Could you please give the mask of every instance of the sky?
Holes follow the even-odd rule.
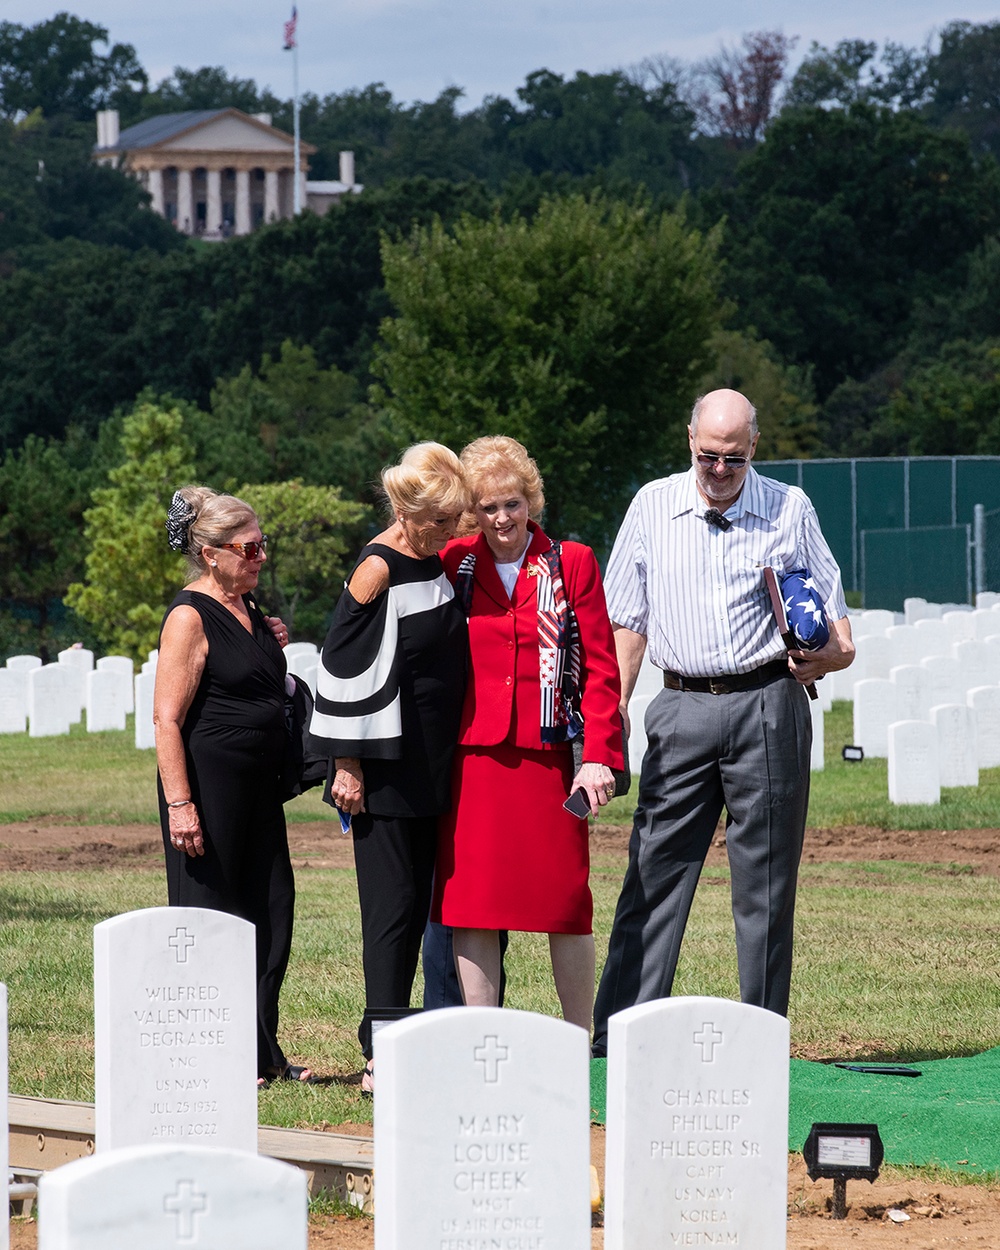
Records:
[[[943,0],[840,0],[822,5],[815,0],[759,0],[753,6],[733,0],[698,0],[682,4],[674,0],[303,0],[299,5],[299,89],[323,95],[382,81],[400,101],[431,100],[449,86],[465,89],[464,107],[477,106],[486,95],[512,95],[530,72],[543,67],[569,77],[578,70],[596,73],[633,64],[650,55],[665,54],[692,62],[734,43],[748,30],[775,29],[798,38],[797,58],[815,41],[829,46],[846,37],[919,46],[950,20],[996,21],[1000,12],[974,0],[960,7]],[[65,11],[108,28],[111,40],[133,44],[154,85],[178,66],[222,65],[230,75],[253,79],[285,99],[292,94],[292,55],[281,51],[283,23],[290,16],[291,0],[66,0],[0,0],[0,19],[30,25]]]

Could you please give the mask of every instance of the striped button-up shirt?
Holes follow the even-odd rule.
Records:
[[[617,536],[604,582],[611,621],[646,637],[649,657],[655,665],[691,677],[745,673],[778,658],[786,652],[774,619],[762,569],[768,564],[780,573],[805,567],[811,571],[830,621],[847,615],[839,568],[821,532],[814,507],[801,489],[758,475],[751,466],[739,497],[725,514],[733,526],[724,532],[703,519],[708,506],[697,492],[694,469],[646,484],[633,499]]]

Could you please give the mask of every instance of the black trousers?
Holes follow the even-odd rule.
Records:
[[[169,905],[213,909],[237,916],[255,925],[257,986],[257,1034],[258,1074],[284,1067],[286,1060],[277,1038],[279,993],[287,969],[292,939],[295,891],[283,809],[279,797],[276,771],[241,751],[227,751],[225,742],[213,743],[211,762],[199,757],[187,761],[192,796],[198,808],[205,840],[205,856],[191,857],[171,845],[162,787],[158,781]]]
[[[669,996],[690,908],[701,869],[723,807],[727,810],[727,841],[741,1000],[787,1015],[792,963],[794,905],[809,793],[812,728],[806,693],[793,679],[783,677],[754,689],[721,695],[663,689],[648,706],[646,720],[648,747],[643,763],[627,867],[595,1006],[594,1055],[606,1054],[608,1017],[633,1005]]]
[[[429,913],[437,843],[438,817],[402,818],[359,813],[352,820],[355,861],[362,926],[366,1011],[357,1034],[366,1058],[372,1057],[371,1032],[372,1013],[409,1008],[422,937]]]

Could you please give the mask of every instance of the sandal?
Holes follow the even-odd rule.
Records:
[[[257,1082],[258,1090],[267,1088],[276,1081],[300,1082],[310,1084],[315,1083],[317,1079],[309,1067],[286,1064],[284,1068],[279,1071],[268,1072],[258,1077]]]
[[[374,1081],[373,1060],[369,1060],[366,1065],[361,1078],[361,1092],[363,1097],[372,1098],[374,1093]]]

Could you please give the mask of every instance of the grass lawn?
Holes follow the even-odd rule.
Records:
[[[791,1018],[793,1049],[806,1057],[859,1056],[900,1061],[979,1052],[995,1044],[1000,996],[1000,880],[953,865],[878,862],[805,865],[801,871]],[[10,1089],[20,1094],[88,1100],[93,1098],[92,926],[109,915],[165,903],[164,883],[158,872],[113,870],[57,873],[8,873],[0,884],[0,976],[10,988]],[[341,1077],[361,1067],[355,1032],[363,1004],[357,898],[352,871],[312,868],[299,873],[295,945],[283,996],[281,1035],[290,1057]],[[3,737],[0,823],[45,818],[89,824],[155,822],[154,753],[135,751],[131,732],[89,735],[78,726],[69,737],[35,740],[22,735]],[[814,775],[810,825],[860,824],[894,828],[1000,827],[1000,769],[982,773],[980,789],[948,791],[940,807],[894,809],[887,803],[885,761],[843,764],[839,748],[851,738],[850,704],[837,704],[826,720],[826,770]],[[675,992],[738,997],[727,871],[707,869],[692,912]],[[355,1086],[336,1081],[320,1087],[275,1086],[260,1097],[261,1121],[282,1126],[368,1120],[372,1111]],[[558,1014],[544,936],[514,935],[509,960],[508,1006]],[[602,959],[624,866],[619,858],[596,857],[592,875],[598,955]],[[316,790],[287,806],[290,820],[309,820],[323,811]],[[628,823],[632,804],[626,798],[611,805],[611,820]]]
[[[1000,991],[1000,880],[944,867],[893,863],[808,865],[802,869],[791,1017],[793,1049],[808,1057],[857,1055],[902,1061],[979,1052],[995,1044]],[[0,968],[10,990],[10,1087],[15,1093],[90,1101],[93,1097],[92,926],[125,910],[163,904],[165,891],[158,872],[97,872],[8,874],[0,891]],[[357,899],[351,871],[317,869],[299,873],[295,945],[283,996],[281,1036],[289,1055],[326,1073],[349,1074],[361,1068],[355,1033],[363,1004]],[[738,997],[727,872],[708,869],[692,911],[675,992]],[[355,1086],[335,1083],[320,1087],[275,1086],[260,1097],[262,1122],[283,1125],[368,1120],[372,1111]],[[558,1015],[544,935],[513,935],[508,965],[508,1006]],[[603,954],[621,878],[621,860],[597,858],[593,873],[599,960]]]

